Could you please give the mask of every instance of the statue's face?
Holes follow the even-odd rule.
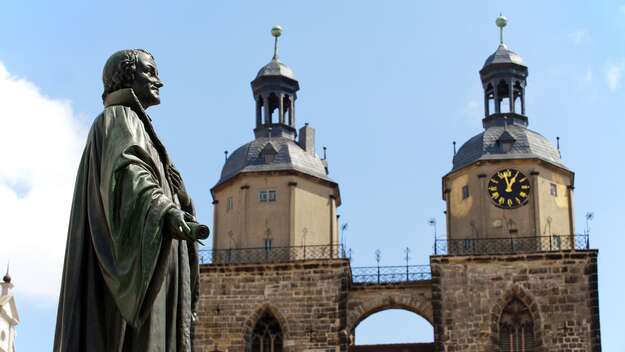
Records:
[[[145,110],[150,106],[161,104],[160,103],[160,97],[159,90],[163,85],[158,76],[158,72],[156,64],[151,56],[143,52],[139,52],[138,57],[138,61],[136,67],[135,79],[131,87]]]

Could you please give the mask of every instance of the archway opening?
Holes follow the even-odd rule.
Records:
[[[391,308],[374,313],[368,316],[356,325],[352,333],[350,347],[350,351],[357,352],[427,352],[434,351],[434,334],[432,324],[419,315],[406,309],[395,308]]]

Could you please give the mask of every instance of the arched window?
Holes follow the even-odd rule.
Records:
[[[251,352],[283,352],[283,337],[279,322],[275,318],[270,312],[266,311],[261,316],[257,322],[252,333],[251,340]]]
[[[530,352],[534,351],[534,325],[531,315],[527,306],[517,299],[514,299],[505,307],[502,313],[499,324],[500,332],[500,352]]]

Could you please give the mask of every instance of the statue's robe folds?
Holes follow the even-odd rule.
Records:
[[[54,351],[89,352],[143,351],[186,352],[191,351],[191,326],[198,294],[198,263],[195,243],[173,238],[164,227],[166,212],[173,207],[180,208],[166,172],[169,161],[166,151],[155,134],[149,119],[130,88],[110,93],[105,100],[105,110],[95,121],[89,133],[77,176],[69,227],[54,346]]]

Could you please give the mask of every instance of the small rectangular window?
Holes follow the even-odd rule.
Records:
[[[272,247],[272,239],[265,239],[264,241],[264,245],[266,250],[270,250]]]
[[[260,203],[261,202],[267,202],[268,200],[268,192],[266,191],[260,191],[259,196]]]
[[[553,183],[551,183],[550,186],[550,195],[555,196],[553,197],[557,197],[557,185]]]
[[[233,201],[232,197],[229,197],[227,200],[227,210],[229,210],[233,209]]]
[[[462,189],[462,195],[463,199],[467,199],[470,195],[469,191],[469,187],[468,185],[464,185]]]
[[[260,202],[275,202],[277,199],[277,192],[274,190],[264,190],[259,192],[259,198]]]

